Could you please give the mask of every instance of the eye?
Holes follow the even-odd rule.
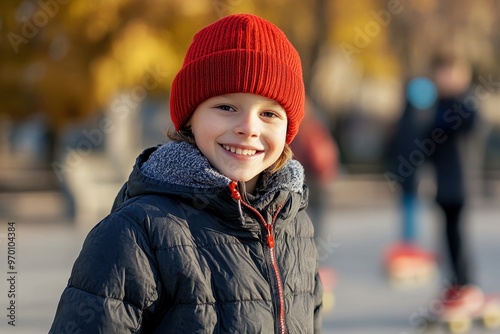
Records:
[[[287,117],[281,114],[282,113],[275,111],[270,110],[261,112],[262,117],[270,118],[272,118],[283,119]]]
[[[218,109],[220,109],[226,111],[236,111],[236,110],[233,106],[222,104],[224,105],[219,105],[215,107]]]
[[[276,113],[269,111],[265,111],[261,113],[262,116],[271,118],[278,117],[279,117]]]

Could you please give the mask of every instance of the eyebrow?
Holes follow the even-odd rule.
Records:
[[[267,101],[262,103],[262,107],[267,108],[272,108],[279,107],[282,111],[286,112],[285,108],[279,103],[277,101],[273,100],[274,101]]]

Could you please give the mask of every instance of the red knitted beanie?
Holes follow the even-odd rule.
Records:
[[[170,115],[176,130],[182,129],[198,105],[210,98],[220,95],[234,93],[248,93],[257,94],[277,101],[287,111],[288,127],[286,141],[289,144],[298,132],[299,125],[304,115],[305,92],[300,58],[297,52],[285,35],[277,26],[257,16],[248,14],[235,14],[223,18],[204,28],[195,35],[186,55],[183,66],[172,82],[170,101]]]

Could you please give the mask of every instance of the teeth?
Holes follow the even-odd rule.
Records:
[[[239,155],[245,155],[249,156],[254,155],[256,154],[256,150],[243,149],[232,147],[225,145],[223,145],[223,148]]]

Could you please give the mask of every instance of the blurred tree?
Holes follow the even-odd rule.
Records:
[[[139,85],[152,67],[160,67],[165,72],[171,72],[179,66],[182,59],[181,54],[186,43],[184,39],[206,20],[206,13],[202,10],[193,10],[193,1],[121,0],[93,2],[79,1],[46,0],[42,1],[20,1],[2,2],[0,9],[3,14],[2,23],[1,58],[2,74],[0,84],[3,103],[1,112],[17,118],[41,110],[49,115],[52,123],[58,128],[70,120],[88,115],[106,106],[112,94]],[[168,92],[166,81],[150,94]],[[206,5],[205,10],[211,9]]]
[[[381,0],[369,0],[356,2],[334,1],[331,15],[333,33],[331,42],[338,46],[343,56],[349,63],[353,62],[358,63],[363,70],[365,77],[394,77],[400,70],[397,58],[397,54],[393,52],[390,42],[388,26],[391,22],[392,12],[396,12],[400,9],[396,6],[390,8],[384,8]]]
[[[1,2],[0,7],[0,26],[2,33],[0,39],[0,93],[1,105],[0,114],[5,114],[15,119],[22,119],[36,112],[43,112],[48,116],[53,136],[68,123],[100,111],[107,107],[116,92],[134,93],[134,88],[141,88],[150,97],[160,95],[166,99],[170,75],[180,67],[183,55],[195,31],[217,17],[210,1],[180,0],[112,0],[95,2],[58,0],[16,0]],[[161,81],[154,72],[164,74]]]

